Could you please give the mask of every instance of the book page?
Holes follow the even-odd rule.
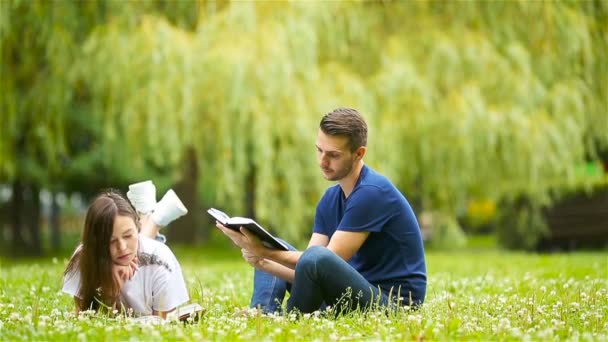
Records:
[[[202,307],[197,303],[188,304],[183,306],[178,307],[177,309],[167,315],[167,320],[183,320],[189,317],[194,317],[198,313],[203,311]]]
[[[226,221],[228,224],[235,225],[245,225],[250,224],[254,222],[252,219],[243,217],[234,217],[230,218]]]
[[[228,215],[221,211],[214,208],[211,208],[207,210],[208,213],[221,223],[223,223],[227,222],[230,218]]]

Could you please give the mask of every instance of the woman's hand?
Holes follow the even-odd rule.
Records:
[[[137,261],[138,263],[138,260],[136,256],[128,265],[124,265],[114,264],[112,268],[112,274],[113,278],[119,292],[123,287],[126,282],[132,279],[138,269]]]

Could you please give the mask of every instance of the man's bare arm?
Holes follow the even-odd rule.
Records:
[[[337,230],[333,235],[331,239],[330,239],[325,235],[314,233],[313,234],[309,243],[308,247],[315,246],[326,246],[327,248],[346,261],[350,260],[354,254],[358,251],[369,235],[369,232],[355,232],[341,231]],[[273,250],[267,249],[264,258],[272,260],[293,270],[295,267],[302,253],[302,252],[285,251]]]
[[[337,230],[333,235],[327,246],[328,250],[329,249],[336,254],[346,261],[350,260],[354,254],[358,251],[369,235],[369,232],[353,232],[343,231]]]
[[[317,233],[313,233],[310,240],[309,239],[308,247],[317,246],[324,246],[326,247],[329,243],[329,237],[326,235],[321,234]]]
[[[271,274],[275,276],[288,282],[293,283],[295,277],[295,273],[294,269],[289,268],[283,265],[273,261],[269,259],[264,259],[259,263],[260,265],[259,269],[263,271]]]

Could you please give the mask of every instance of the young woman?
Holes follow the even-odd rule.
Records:
[[[87,212],[81,242],[72,257],[64,273],[64,282],[63,291],[74,296],[77,312],[91,309],[97,311],[103,308],[113,311],[131,310],[136,316],[155,315],[165,317],[167,313],[190,300],[180,265],[171,250],[164,244],[156,240],[160,226],[156,222],[160,221],[167,223],[186,213],[187,210],[171,190],[173,196],[171,201],[161,200],[157,205],[157,212],[170,212],[169,216],[165,215],[161,220],[154,220],[146,215],[141,219],[133,205],[117,190],[109,190],[99,194],[93,201]]]

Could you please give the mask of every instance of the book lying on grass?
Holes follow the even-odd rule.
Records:
[[[167,314],[166,319],[156,315],[150,315],[133,318],[129,319],[132,321],[144,324],[150,324],[154,325],[161,324],[166,324],[170,322],[182,321],[183,322],[198,321],[201,315],[203,315],[205,311],[200,305],[196,303],[191,304],[183,305],[172,311]],[[189,318],[193,318],[190,321]]]
[[[282,242],[276,238],[255,221],[249,218],[241,217],[230,217],[223,212],[213,208],[211,208],[206,211],[217,221],[226,227],[238,232],[241,226],[245,227],[259,238],[266,247],[281,250],[288,250],[288,247]]]
[[[173,320],[186,321],[191,317],[193,321],[197,321],[198,319],[204,312],[203,308],[198,303],[194,303],[185,305],[179,307],[173,311],[167,314],[166,320]]]

